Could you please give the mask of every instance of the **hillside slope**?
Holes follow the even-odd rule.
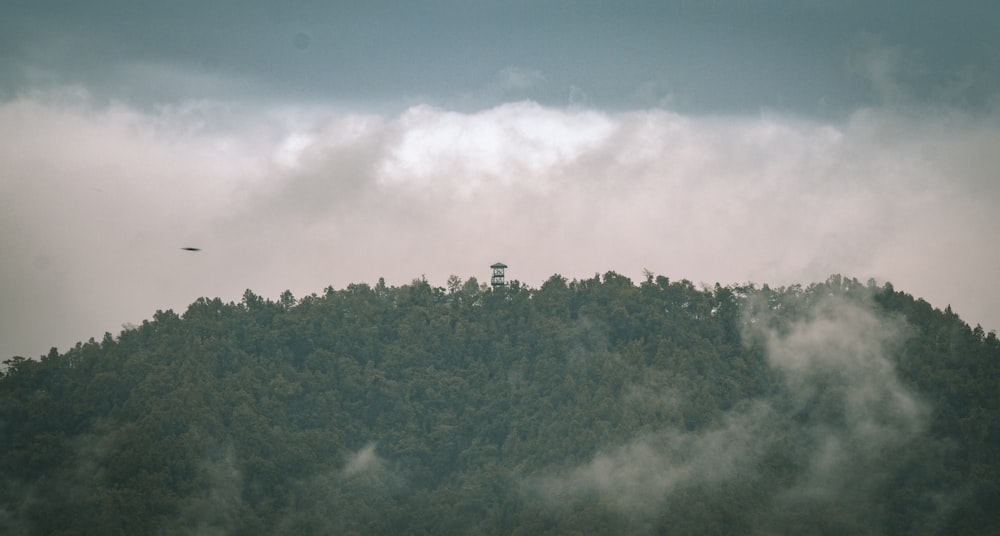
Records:
[[[612,272],[580,282],[553,276],[536,290],[515,283],[498,291],[454,278],[442,289],[419,280],[401,287],[353,285],[296,300],[287,292],[275,303],[247,291],[239,304],[199,298],[182,314],[161,310],[140,326],[34,360],[13,358],[0,380],[0,530],[5,534],[647,534],[1000,534],[1000,406],[1000,344],[994,336],[903,292],[836,276],[806,288],[698,287],[653,276],[638,284]]]

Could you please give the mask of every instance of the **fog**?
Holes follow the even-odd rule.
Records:
[[[673,502],[690,501],[691,493],[705,493],[706,500],[725,500],[725,492],[753,488],[754,499],[761,503],[758,527],[794,527],[798,515],[820,520],[825,512],[850,512],[850,517],[834,514],[834,525],[878,528],[887,516],[874,499],[893,468],[905,464],[908,448],[927,424],[929,408],[901,384],[887,355],[907,336],[903,323],[873,313],[870,306],[831,296],[806,307],[805,319],[786,327],[773,324],[765,303],[748,307],[745,320],[744,344],[763,343],[769,365],[782,377],[782,389],[754,400],[744,401],[715,422],[697,431],[674,426],[627,440],[619,446],[603,449],[583,465],[551,468],[525,477],[521,491],[556,512],[596,499],[598,505],[619,513],[640,533],[668,512]],[[676,396],[698,397],[675,383],[652,388],[640,386],[644,399],[658,391],[665,408],[677,408],[669,401]],[[928,527],[942,519],[948,503],[938,496],[935,508],[926,512]],[[779,458],[789,474],[775,481],[772,467]],[[764,470],[772,480],[764,481]]]

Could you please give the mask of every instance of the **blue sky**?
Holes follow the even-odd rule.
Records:
[[[763,1],[698,2],[217,2],[9,2],[0,23],[0,280],[0,355],[35,355],[146,319],[157,309],[183,309],[200,295],[237,301],[246,287],[271,298],[287,288],[300,295],[362,281],[402,284],[422,275],[441,286],[450,274],[487,280],[489,264],[503,259],[511,275],[535,287],[555,272],[573,278],[614,270],[639,280],[644,270],[701,283],[810,283],[833,273],[887,281],[992,330],[1000,327],[1000,254],[996,248],[1000,123],[1000,9],[996,3]]]

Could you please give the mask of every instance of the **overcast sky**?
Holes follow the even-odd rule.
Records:
[[[182,311],[200,295],[238,301],[245,288],[272,299],[287,288],[299,296],[356,282],[402,284],[422,276],[442,287],[449,275],[488,281],[490,263],[504,261],[510,277],[536,287],[554,273],[578,279],[613,270],[640,281],[643,270],[700,283],[808,284],[834,274],[888,282],[988,330],[1000,329],[1000,216],[1000,4],[993,2],[714,1],[668,2],[515,1],[349,2],[51,2],[7,2],[0,23],[0,356],[34,356],[147,319],[158,309]]]

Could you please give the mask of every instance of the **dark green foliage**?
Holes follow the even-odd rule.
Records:
[[[401,287],[358,284],[298,299],[286,291],[276,303],[247,291],[239,304],[199,298],[181,315],[160,311],[140,326],[34,360],[13,358],[0,378],[0,533],[9,534],[801,534],[1000,534],[1000,403],[1000,345],[996,337],[901,291],[836,276],[808,288],[698,287],[650,275],[640,285],[611,272],[572,282],[556,274],[535,290],[515,282],[498,290],[452,277],[446,290],[419,280]]]

